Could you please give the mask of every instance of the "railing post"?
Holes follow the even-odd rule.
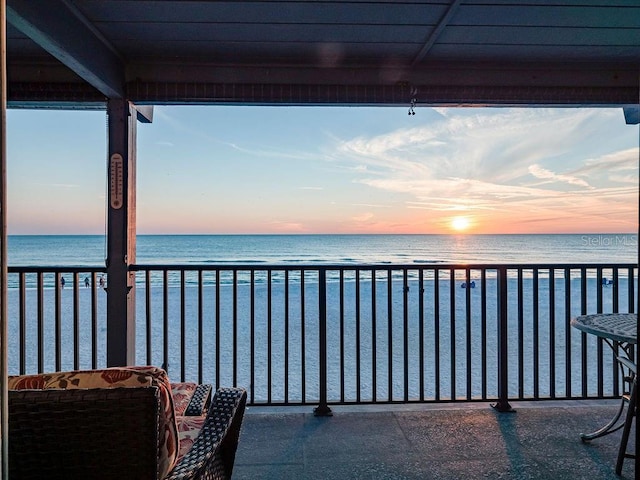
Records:
[[[331,416],[332,412],[327,403],[327,331],[326,306],[327,302],[326,287],[326,270],[323,268],[319,268],[318,292],[319,334],[319,405],[314,410],[314,416]]]
[[[497,345],[498,363],[498,376],[497,380],[498,394],[498,402],[491,406],[500,412],[510,412],[514,411],[508,401],[508,302],[507,271],[506,267],[497,267],[498,297],[498,329],[497,333],[498,337]]]

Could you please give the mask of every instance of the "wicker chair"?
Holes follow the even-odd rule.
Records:
[[[9,472],[12,479],[159,479],[159,434],[158,424],[163,406],[158,386],[130,388],[112,388],[31,390],[9,390]],[[189,450],[164,478],[173,480],[182,479],[227,479],[231,477],[246,401],[246,392],[239,388],[220,388],[214,394],[199,434]]]

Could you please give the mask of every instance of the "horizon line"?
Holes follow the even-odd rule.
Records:
[[[458,237],[463,236],[490,236],[509,235],[513,236],[556,235],[590,235],[594,236],[613,235],[638,235],[640,232],[547,232],[525,233],[427,233],[136,233],[136,237],[139,236],[454,236]],[[107,237],[107,234],[85,233],[18,233],[14,234],[8,234],[8,237],[48,236],[55,237],[62,237],[85,236]]]

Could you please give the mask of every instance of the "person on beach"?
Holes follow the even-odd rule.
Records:
[[[90,286],[90,282],[89,277],[85,277],[84,281],[85,287],[85,288],[89,288]]]
[[[65,278],[63,277],[61,277],[61,282],[60,280],[61,285],[61,289],[64,289],[65,284],[66,282],[65,283]]]
[[[102,274],[99,279],[99,284],[100,288],[104,288],[105,282]]]

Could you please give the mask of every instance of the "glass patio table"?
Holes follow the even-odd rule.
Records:
[[[602,314],[581,315],[571,320],[571,325],[577,329],[601,338],[611,347],[618,362],[624,379],[630,385],[627,393],[623,392],[619,409],[611,421],[599,429],[591,433],[584,433],[580,434],[582,441],[589,441],[616,431],[624,427],[623,433],[620,444],[616,469],[617,474],[621,473],[624,458],[634,458],[634,455],[626,452],[626,448],[633,417],[635,413],[635,400],[637,388],[636,375],[637,371],[635,360],[635,346],[637,342],[637,314],[631,313],[610,313]],[[627,414],[625,420],[619,423],[625,404],[628,404]]]

